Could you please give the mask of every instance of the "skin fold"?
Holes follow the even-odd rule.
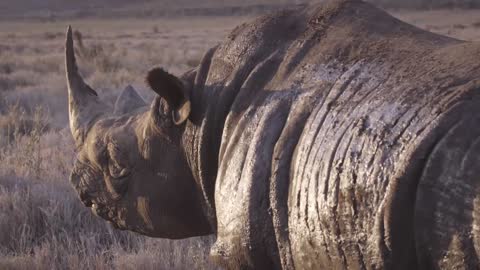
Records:
[[[217,236],[211,251],[212,260],[225,269],[478,269],[480,256],[480,44],[452,39],[415,28],[362,1],[338,0],[264,16],[235,28],[225,40],[207,52],[198,67],[178,77],[158,68],[152,69],[146,77],[149,85],[158,95],[149,107],[130,86],[119,97],[114,108],[108,108],[78,74],[74,56],[71,28],[67,32],[66,55],[70,126],[79,151],[70,180],[85,205],[120,229],[135,231],[149,236],[175,239],[212,234]]]

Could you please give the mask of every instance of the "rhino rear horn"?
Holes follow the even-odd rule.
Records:
[[[124,114],[139,108],[147,105],[145,102],[135,89],[130,85],[128,85],[120,94],[117,99],[115,103],[114,112],[115,115],[119,115]]]
[[[99,117],[105,114],[109,109],[108,105],[102,102],[99,98],[97,92],[93,90],[90,86],[86,84],[79,73],[75,57],[72,33],[72,29],[69,25],[67,32],[66,43],[66,56],[65,60],[66,66],[66,75],[68,88],[69,120],[70,127],[72,134],[77,146],[81,145],[83,142],[89,129]]]
[[[151,89],[157,93],[161,97],[166,100],[169,106],[172,110],[172,116],[173,122],[177,125],[184,123],[188,118],[190,114],[191,108],[190,99],[189,94],[184,84],[181,80],[165,71],[161,68],[155,68],[150,70],[147,76],[147,82]]]

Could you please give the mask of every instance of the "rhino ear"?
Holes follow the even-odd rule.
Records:
[[[167,101],[168,105],[172,110],[172,114],[173,122],[177,125],[184,123],[188,118],[190,114],[191,108],[189,94],[183,82],[178,78],[172,75],[160,68],[155,68],[150,70],[147,76],[147,82],[151,89],[157,93],[161,97]]]
[[[130,85],[128,85],[120,94],[117,99],[115,103],[114,112],[115,115],[121,115],[127,113],[136,109],[147,105],[134,88]]]

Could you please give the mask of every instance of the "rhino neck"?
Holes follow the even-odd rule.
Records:
[[[210,66],[212,57],[216,49],[216,47],[209,50],[203,58],[200,65],[195,69],[186,73],[182,77],[183,80],[188,82],[191,88],[190,92],[191,94],[192,110],[190,118],[186,125],[183,135],[183,144],[186,157],[195,180],[200,192],[202,193],[204,213],[208,219],[213,230],[215,233],[217,224],[216,220],[214,196],[215,181],[218,167],[218,156],[221,140],[223,127],[228,110],[219,111],[218,101],[220,97],[213,95],[212,86],[206,86],[206,81]]]

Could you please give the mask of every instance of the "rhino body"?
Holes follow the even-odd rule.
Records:
[[[345,0],[325,3],[265,16],[236,28],[221,44],[207,52],[197,68],[172,81],[170,75],[156,69],[146,79],[159,96],[150,107],[117,117],[106,113],[89,117],[84,129],[75,128],[80,113],[71,113],[72,131],[79,147],[79,157],[72,176],[72,182],[87,205],[110,209],[98,213],[119,227],[158,237],[179,238],[209,234],[217,235],[210,255],[222,267],[235,269],[478,269],[480,261],[480,44],[452,39],[415,28],[362,1]],[[120,129],[126,142],[117,144],[141,172],[128,174],[129,183],[119,198],[104,193],[112,193],[109,177],[90,177],[103,168],[100,161],[93,162],[97,148],[109,140],[116,129]],[[173,144],[151,143],[159,136]],[[170,93],[181,84],[180,99]],[[166,81],[168,90],[161,88]]]

